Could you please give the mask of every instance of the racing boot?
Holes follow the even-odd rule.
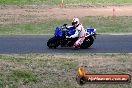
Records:
[[[79,46],[74,46],[74,49],[77,50],[79,49]]]

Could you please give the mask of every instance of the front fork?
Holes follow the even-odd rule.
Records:
[[[97,35],[94,31],[93,38],[94,39],[96,39],[96,35]]]

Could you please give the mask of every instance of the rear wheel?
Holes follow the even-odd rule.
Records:
[[[53,48],[56,49],[59,45],[58,40],[54,38],[50,38],[47,43],[47,45],[49,48]]]

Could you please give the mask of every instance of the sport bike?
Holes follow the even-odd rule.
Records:
[[[67,27],[62,26],[60,27],[56,27],[54,34],[54,36],[49,39],[47,43],[47,46],[50,48],[54,48],[54,49],[60,46],[61,47],[72,47],[74,44],[78,39],[78,37],[76,38],[66,38],[66,36],[70,36],[76,33],[75,32],[75,31],[73,27],[65,28]],[[95,33],[96,29],[92,28],[88,28],[84,30],[86,30],[86,35],[85,39],[81,45],[78,47],[85,49],[90,47],[93,43],[96,38],[96,31]]]

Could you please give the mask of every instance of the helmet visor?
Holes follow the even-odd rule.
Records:
[[[78,22],[72,22],[72,26],[75,26],[77,23]]]

